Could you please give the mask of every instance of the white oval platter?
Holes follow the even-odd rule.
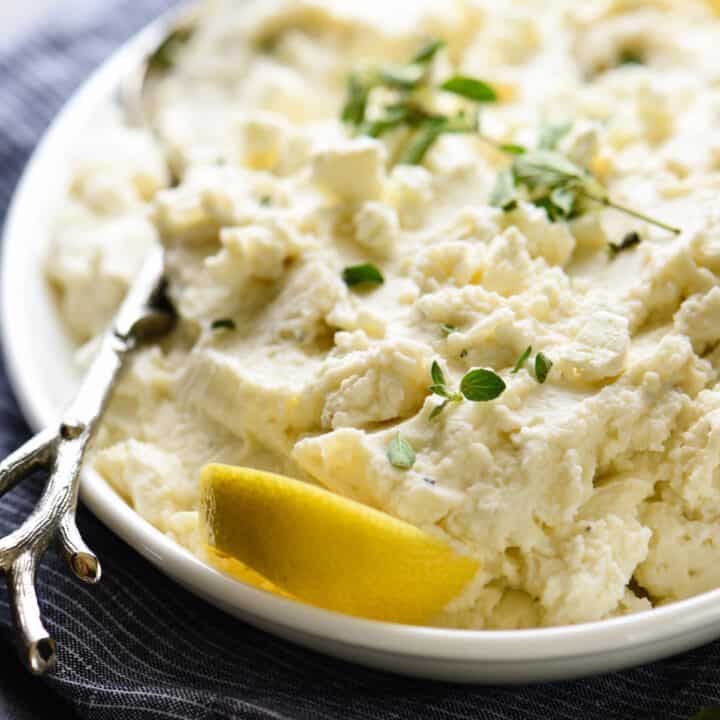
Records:
[[[652,611],[586,625],[522,631],[459,631],[394,625],[355,619],[275,597],[241,584],[203,564],[136,514],[96,473],[84,472],[81,498],[96,516],[170,578],[230,614],[278,636],[342,659],[403,674],[456,682],[517,683],[563,679],[610,671],[665,657],[720,638],[720,590]],[[2,336],[8,372],[27,420],[37,430],[57,421],[60,411],[78,386],[80,376],[73,360],[73,348],[64,331],[41,272],[53,219],[65,192],[72,153],[97,108],[110,99],[118,83],[150,41],[157,27],[150,26],[113,55],[77,92],[51,126],[33,156],[17,190],[5,225],[2,264]]]

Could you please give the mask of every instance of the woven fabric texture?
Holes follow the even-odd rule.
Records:
[[[73,706],[80,717],[96,720],[250,718],[365,718],[376,720],[423,718],[430,720],[535,720],[541,718],[576,720],[687,720],[702,707],[720,702],[720,643],[654,665],[595,679],[522,688],[461,687],[399,678],[328,659],[279,640],[232,619],[177,587],[81,508],[78,524],[103,563],[104,577],[99,587],[87,588],[70,577],[62,561],[50,551],[37,580],[48,627],[60,644],[59,672],[38,683],[38,692],[55,692]],[[170,0],[66,0],[57,4],[47,21],[10,47],[0,48],[0,221],[28,157],[56,112],[90,72],[140,27],[174,3]],[[22,443],[29,434],[4,373],[0,369],[0,451],[5,455]],[[32,481],[11,492],[0,504],[0,534],[7,534],[30,512],[41,486]],[[13,653],[7,595],[0,589],[0,653]]]

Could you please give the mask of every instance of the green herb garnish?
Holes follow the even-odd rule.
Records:
[[[524,368],[532,353],[532,345],[525,350],[516,363],[510,374],[516,374],[520,372]]]
[[[460,385],[460,392],[457,392],[450,387],[438,362],[434,360],[431,370],[431,376],[433,383],[429,389],[432,394],[444,398],[443,402],[432,410],[429,420],[433,420],[441,414],[450,403],[459,403],[464,399],[475,402],[486,402],[498,398],[506,390],[506,385],[500,376],[491,370],[479,369],[474,369],[468,372],[463,378]]]
[[[516,144],[500,144],[498,147],[499,150],[507,154],[514,155],[521,155],[527,152],[527,148],[524,146]]]
[[[435,420],[445,409],[451,400],[447,399],[439,405],[438,405],[432,410],[430,414],[429,419],[431,421]]]
[[[441,327],[442,332],[447,336],[457,332],[458,331],[457,327],[454,326],[449,324],[443,324]]]
[[[594,176],[559,153],[553,150],[538,149],[516,156],[510,169],[501,172],[490,203],[507,211],[514,208],[513,188],[517,194],[521,189],[530,202],[545,209],[551,221],[572,219],[586,212],[593,203],[614,209],[678,235],[681,230],[633,209],[612,201],[604,188]]]
[[[561,139],[565,137],[569,133],[572,128],[572,123],[564,123],[560,124],[544,124],[540,129],[538,143],[538,149],[549,150],[555,150]]]
[[[423,83],[426,72],[426,67],[420,64],[412,64],[408,65],[387,65],[381,68],[379,72],[379,85],[384,85],[389,88],[404,91],[410,91],[417,90]]]
[[[434,361],[431,368],[431,376],[433,383],[429,389],[432,394],[437,395],[444,398],[444,402],[434,408],[431,413],[429,418],[431,421],[440,415],[451,402],[462,402],[462,396],[458,393],[451,390],[447,383],[445,376],[438,362]]]
[[[481,369],[474,369],[465,375],[461,382],[460,390],[463,396],[468,400],[475,402],[487,402],[498,398],[506,389],[506,384],[500,376],[491,370]]]
[[[346,101],[341,116],[344,123],[359,126],[364,122],[370,93],[373,86],[364,82],[358,73],[353,72],[348,76],[346,93],[347,93]]]
[[[488,102],[496,102],[498,97],[495,91],[490,85],[483,81],[471,77],[463,76],[456,76],[444,82],[440,87],[440,89],[479,103]]]
[[[546,356],[542,353],[538,353],[535,359],[535,377],[540,384],[544,384],[553,365],[553,362]]]
[[[417,53],[413,60],[413,64],[426,64],[432,62],[440,51],[446,47],[446,42],[442,40],[436,40],[430,42]]]
[[[462,112],[453,117],[437,117],[428,119],[421,124],[413,139],[409,142],[399,161],[403,164],[417,165],[422,163],[428,152],[440,136],[446,134],[465,134],[475,132],[477,127],[477,123],[469,120]]]
[[[437,120],[436,116],[429,114],[419,107],[409,102],[388,106],[384,110],[384,114],[372,121],[365,123],[358,129],[370,137],[378,138],[389,132],[403,127],[416,128],[432,121]]]
[[[191,38],[194,32],[194,28],[188,26],[179,28],[172,32],[167,37],[148,59],[148,66],[151,71],[161,72],[165,72],[172,68],[175,64],[178,52],[186,45]]]
[[[630,249],[638,245],[643,241],[638,232],[631,232],[626,235],[620,243],[610,243],[608,246],[608,251],[613,258],[622,252]]]
[[[348,78],[346,96],[341,119],[357,133],[379,138],[394,130],[403,129],[411,131],[404,147],[399,154],[399,163],[416,165],[422,163],[431,148],[441,135],[452,133],[476,133],[479,129],[477,120],[468,118],[466,113],[460,112],[453,116],[441,115],[424,108],[421,101],[423,92],[430,89],[431,65],[437,55],[445,46],[445,42],[437,40],[429,43],[418,52],[408,65],[393,64],[353,71]],[[478,103],[495,102],[498,96],[490,85],[481,80],[464,76],[456,76],[439,85],[441,89]],[[380,109],[376,117],[368,118],[368,107],[372,93],[376,88],[383,88],[390,93],[390,101]]]
[[[457,400],[457,395],[449,390],[444,374],[438,362],[434,361],[431,368],[431,376],[433,383],[430,388],[431,393],[447,398],[455,397]]]
[[[211,329],[214,331],[224,330],[233,331],[236,329],[236,323],[232,319],[226,318],[224,319],[219,319],[215,321],[211,324]]]
[[[416,459],[416,454],[414,449],[410,442],[402,438],[398,433],[388,446],[387,453],[387,457],[392,466],[398,469],[405,470],[411,469],[415,463]]]
[[[510,212],[516,208],[518,201],[514,175],[512,169],[505,169],[498,174],[496,184],[489,201],[492,206],[499,208],[506,212]]]
[[[262,207],[270,207],[272,204],[272,197],[269,195],[265,195],[260,198],[259,203]]]
[[[344,281],[348,287],[354,287],[360,285],[382,285],[384,282],[384,278],[379,269],[371,263],[367,263],[345,268],[342,276]]]

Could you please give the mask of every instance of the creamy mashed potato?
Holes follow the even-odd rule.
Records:
[[[160,142],[111,118],[82,145],[47,267],[66,325],[80,343],[88,343],[107,324],[148,247],[159,240],[166,247],[170,292],[182,320],[173,337],[132,357],[90,456],[95,467],[144,518],[197,553],[198,470],[209,461],[258,467],[310,480],[408,521],[480,559],[482,571],[436,623],[463,628],[524,628],[597,620],[684,598],[720,586],[720,69],[720,20],[710,2],[658,0],[450,1],[253,0],[209,3],[195,33],[155,92],[154,121],[180,184],[171,190]],[[401,128],[378,139],[355,135],[340,121],[348,72],[364,63],[406,63],[430,37],[448,42],[430,70],[432,84],[457,74],[483,79],[496,89],[500,101],[482,106],[482,131],[496,142],[534,146],[547,123],[570,123],[557,151],[594,174],[615,200],[682,229],[679,235],[606,208],[551,222],[545,209],[520,198],[506,212],[488,203],[508,156],[474,133],[441,135],[418,166],[397,162],[408,131]],[[493,370],[508,386],[493,402],[453,402],[434,420],[429,417],[443,399],[428,390],[435,360],[454,389],[472,367]],[[385,283],[368,289],[346,285],[343,269],[367,262],[381,270]],[[393,467],[386,452],[398,432],[417,453],[411,470]],[[425,93],[434,112],[452,114],[473,104],[447,92]],[[543,384],[532,369],[538,351],[554,363]],[[512,375],[514,364],[530,345],[533,349],[527,367]],[[635,231],[638,235],[622,253],[607,252]],[[387,100],[381,89],[372,95],[369,112]]]

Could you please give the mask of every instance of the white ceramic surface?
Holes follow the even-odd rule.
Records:
[[[82,500],[109,527],[171,578],[229,613],[277,635],[337,657],[399,673],[459,682],[512,683],[568,678],[613,670],[668,656],[720,637],[720,590],[658,610],[582,626],[511,632],[454,631],[393,625],[360,620],[294,603],[242,585],[206,566],[164,536],[131,510],[100,477],[87,471],[83,479]],[[18,188],[5,229],[2,275],[2,330],[8,370],[24,412],[35,430],[54,422],[80,379],[72,358],[72,347],[65,335],[42,277],[41,267],[52,220],[66,187],[71,148],[81,141],[94,109],[107,100],[122,73],[135,59],[149,36],[141,34],[113,56],[79,91],[56,120],[35,153]]]

